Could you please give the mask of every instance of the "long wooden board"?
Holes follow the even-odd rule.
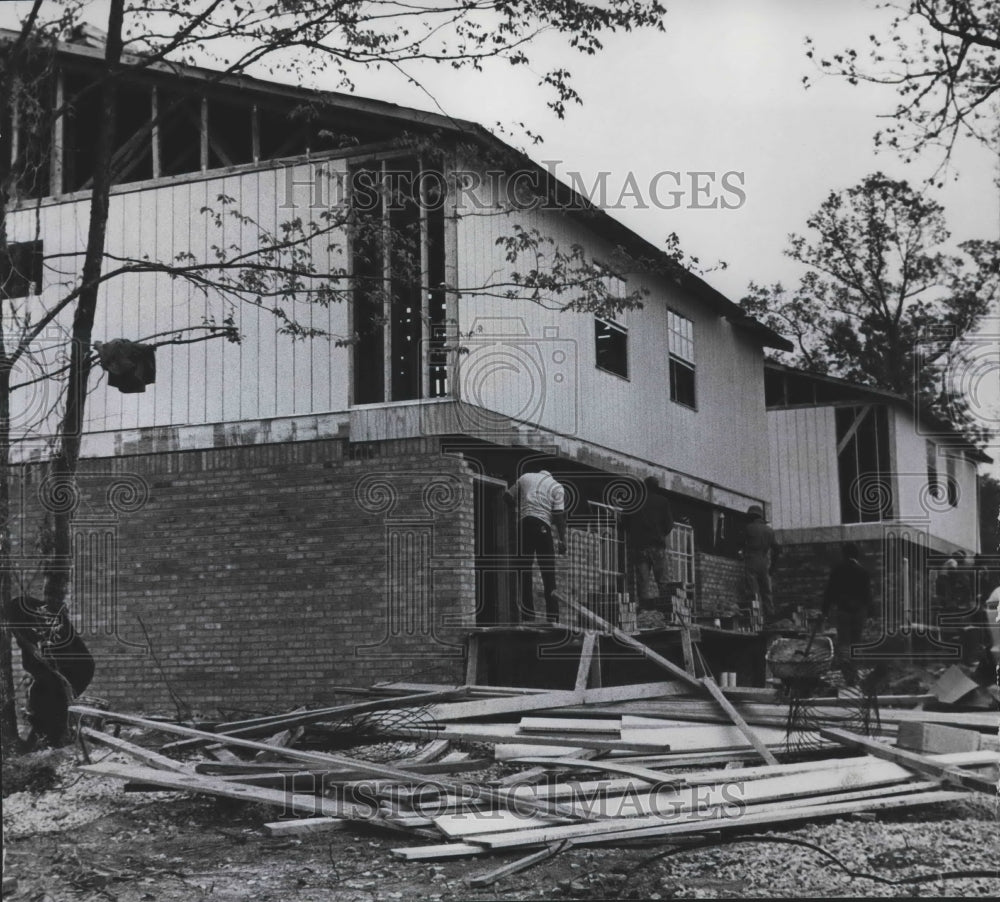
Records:
[[[527,831],[515,831],[477,836],[475,841],[496,850],[547,843],[571,837],[576,842],[603,842],[614,840],[656,837],[759,827],[798,820],[811,820],[862,811],[932,804],[967,797],[965,792],[932,790],[896,796],[876,797],[844,802],[826,802],[798,807],[782,802],[775,811],[745,812],[728,816],[706,817],[699,815],[681,823],[669,823],[658,817],[654,823],[643,826],[644,818],[634,818],[632,824],[624,824],[622,819],[611,821],[598,821],[585,825],[556,826]]]
[[[591,805],[587,813],[596,813],[601,818],[582,825],[576,824],[562,838],[633,828],[655,827],[667,820],[678,820],[687,813],[720,810],[729,806],[752,809],[757,804],[795,801],[801,803],[808,796],[824,796],[888,786],[912,780],[912,775],[905,767],[872,758],[865,758],[848,767],[815,772],[804,782],[799,775],[768,777],[753,781],[725,781],[700,787],[659,788],[600,797],[595,811],[592,803],[577,799],[577,807]],[[483,817],[462,813],[434,818],[436,826],[452,839],[509,830],[529,830],[540,825],[537,817],[526,818],[515,811],[503,811]]]
[[[572,705],[605,704],[626,701],[678,696],[687,693],[688,689],[671,682],[654,682],[592,689],[544,691],[477,699],[465,702],[442,703],[430,706],[425,714],[439,721],[452,721],[566,707]]]
[[[441,789],[471,792],[478,798],[489,799],[503,805],[507,793],[505,789],[458,783],[431,775],[420,775],[413,772],[384,764],[377,764],[345,756],[311,752],[288,748],[282,748],[276,751],[284,757],[332,767],[353,768],[379,779],[396,779],[410,783],[424,783]],[[87,706],[75,705],[69,708],[70,712],[82,718],[89,716],[107,721],[127,723],[153,730],[194,738],[208,738],[229,746],[274,752],[274,747],[258,741],[208,733],[184,726],[163,721],[156,721],[119,712],[109,712]],[[549,807],[542,806],[545,813],[553,813]],[[528,804],[521,800],[519,804]],[[276,791],[260,789],[267,792]]]
[[[891,747],[870,738],[838,729],[822,729],[820,735],[846,745],[862,749],[872,755],[896,763],[920,773],[933,776],[949,784],[996,795],[998,787],[996,781],[952,765],[943,765],[926,756],[902,749]]]
[[[87,765],[80,765],[79,769],[87,773],[157,786],[176,791],[200,793],[273,805],[303,816],[321,816],[366,821],[372,820],[378,816],[373,806],[363,805],[311,795],[294,793],[230,782],[196,774],[184,774],[147,767],[122,765],[109,762],[101,762]]]
[[[110,735],[89,727],[80,727],[80,735],[93,742],[125,753],[143,763],[160,769],[184,773],[190,773],[190,768],[182,763],[149,749],[144,748],[121,738]]]

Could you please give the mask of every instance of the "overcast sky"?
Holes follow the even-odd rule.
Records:
[[[527,148],[536,161],[554,161],[560,175],[577,172],[587,186],[605,171],[611,202],[628,186],[638,186],[646,205],[632,195],[613,214],[655,245],[677,231],[684,250],[705,263],[726,260],[728,269],[707,274],[707,280],[734,300],[741,298],[749,281],[795,283],[799,267],[783,255],[788,232],[804,230],[805,221],[831,189],[846,188],[874,170],[918,182],[934,168],[936,157],[906,167],[892,152],[874,153],[872,137],[897,100],[891,88],[867,85],[852,87],[841,79],[820,76],[805,55],[804,38],[811,35],[821,52],[832,53],[851,45],[862,48],[870,32],[886,33],[889,14],[870,0],[667,0],[666,33],[641,33],[611,37],[603,54],[586,58],[547,38],[535,47],[533,66],[515,70],[498,63],[480,74],[430,65],[409,71],[423,86],[409,85],[392,70],[356,76],[357,94],[444,112],[494,128],[498,123],[512,129],[512,143],[523,143],[515,123],[522,122],[545,141]],[[1000,154],[968,141],[956,149],[952,179],[935,197],[944,204],[954,240],[1000,237],[1000,195],[995,184]],[[715,186],[700,202],[720,199],[719,209],[691,209],[691,181],[682,175],[683,198],[678,209],[665,210],[651,202],[650,184],[659,172],[715,172],[699,179]],[[537,84],[541,73],[563,61],[573,70],[585,105],[570,107],[565,120],[559,121],[544,105],[548,95]],[[988,367],[978,386],[981,406],[1000,405],[1000,369]],[[746,201],[732,209],[720,208],[723,200],[735,207],[740,196],[721,187],[721,178],[729,172],[728,184],[741,188]],[[670,203],[673,176],[659,179],[659,200]],[[801,86],[804,75],[818,76],[808,91]],[[1000,322],[994,320],[987,329],[1000,334]],[[21,4],[4,4],[3,15]]]

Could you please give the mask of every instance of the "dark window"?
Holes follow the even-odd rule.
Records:
[[[946,485],[948,504],[952,507],[956,507],[958,503],[960,494],[957,476],[957,459],[954,454],[950,454],[945,457],[946,465]]]
[[[24,297],[41,294],[43,262],[43,246],[41,241],[8,244],[7,252],[0,259],[0,297],[6,299]]]
[[[696,408],[695,397],[695,368],[671,355],[670,362],[670,396],[672,401],[692,408]]]
[[[595,346],[596,364],[598,368],[626,379],[629,379],[628,362],[628,333],[625,327],[615,322],[595,317]]]
[[[352,272],[354,280],[354,404],[363,404],[446,396],[448,392],[445,269],[445,219],[441,198],[433,195],[428,185],[443,184],[443,179],[430,179],[413,159],[374,162],[351,169],[352,241]]]
[[[359,404],[383,402],[385,398],[384,360],[384,302],[385,294],[383,282],[383,205],[380,191],[381,175],[378,168],[358,167],[352,171],[352,217],[353,330],[355,334],[353,349],[354,403]]]
[[[152,135],[150,124],[152,117],[152,104],[151,89],[143,86],[134,87],[121,85],[118,90],[115,127],[117,148],[114,152],[112,167],[113,181],[117,184],[130,181],[146,180],[152,177]]]
[[[209,168],[227,167],[252,162],[253,158],[252,130],[252,108],[246,104],[234,104],[212,99],[209,101],[208,120],[209,154]]]
[[[884,405],[838,407],[835,416],[836,426],[841,514],[843,523],[876,522],[894,519],[894,503],[889,442],[888,413]]]
[[[672,401],[692,408],[696,408],[695,370],[693,324],[691,320],[671,310],[668,310],[668,336],[670,395]]]
[[[200,171],[201,123],[201,97],[160,90],[158,98],[158,113],[162,120],[158,130],[160,145],[161,174],[166,176]]]

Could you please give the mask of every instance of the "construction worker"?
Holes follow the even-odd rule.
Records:
[[[760,598],[763,617],[773,622],[775,615],[771,575],[781,550],[775,538],[774,529],[765,521],[763,508],[755,503],[749,507],[747,512],[749,520],[745,530],[745,539],[743,551],[747,576],[753,589]]]
[[[536,559],[541,573],[546,609],[546,620],[553,623],[558,621],[558,606],[555,596],[556,549],[560,555],[566,554],[565,490],[547,469],[525,472],[506,492],[507,501],[517,504],[517,568],[519,572],[520,597],[517,616],[521,621],[530,613],[537,615],[533,599],[533,564]],[[553,528],[558,536],[557,544],[553,539]]]
[[[853,682],[856,673],[850,648],[861,641],[865,625],[872,612],[871,576],[860,562],[860,550],[856,543],[848,542],[841,547],[842,559],[831,570],[824,596],[822,611],[823,621],[827,618],[831,607],[836,607],[837,653],[842,671],[849,682]]]
[[[624,523],[628,537],[629,559],[629,586],[634,600],[639,608],[644,597],[643,590],[653,576],[660,598],[669,596],[670,569],[666,551],[667,539],[674,525],[670,504],[665,496],[659,493],[659,482],[655,476],[647,476],[644,481],[645,492],[641,505],[634,511],[624,516]]]

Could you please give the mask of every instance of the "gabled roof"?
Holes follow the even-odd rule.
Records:
[[[765,373],[783,374],[815,388],[812,399],[799,402],[789,401],[783,404],[767,404],[768,408],[804,406],[821,406],[854,401],[864,403],[887,403],[911,413],[915,410],[912,400],[906,395],[870,386],[863,386],[839,377],[815,373],[773,361],[765,361]],[[967,451],[972,459],[985,463],[992,463],[992,458],[970,442],[950,425],[944,422],[923,405],[918,410],[920,421],[931,426],[936,434],[948,434],[949,441]]]
[[[715,313],[754,338],[764,347],[792,351],[794,346],[779,334],[747,314],[735,303],[694,273],[679,265],[662,250],[637,234],[519,150],[513,148],[478,123],[340,92],[323,91],[268,81],[247,75],[228,75],[209,68],[177,63],[156,62],[141,70],[155,77],[167,77],[302,102],[318,102],[366,118],[387,119],[420,131],[440,131],[464,138],[501,154],[538,175],[549,196],[570,215],[582,218],[594,232],[630,254],[662,268],[674,282],[704,303]],[[72,42],[59,42],[58,53],[79,61],[100,64],[104,55],[100,30],[88,28],[79,33]],[[14,40],[18,33],[0,28],[0,41]],[[142,57],[126,57],[127,63],[142,66]]]

